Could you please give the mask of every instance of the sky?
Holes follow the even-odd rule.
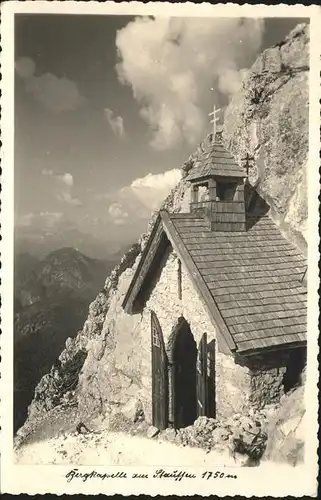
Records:
[[[239,88],[244,70],[250,67],[262,50],[282,40],[302,19],[276,19],[168,18],[78,15],[20,15],[15,18],[15,217],[16,237],[21,249],[38,255],[63,246],[75,246],[89,256],[103,258],[134,242],[145,229],[152,211],[157,210],[169,191],[180,179],[180,167],[211,129],[208,117],[214,103],[223,109]]]

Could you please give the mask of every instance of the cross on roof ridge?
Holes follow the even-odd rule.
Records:
[[[213,110],[208,116],[212,117],[210,123],[213,124],[213,131],[212,142],[215,142],[215,140],[217,129],[217,122],[218,122],[220,118],[219,113],[221,110],[220,108],[216,108],[216,106],[214,103]]]

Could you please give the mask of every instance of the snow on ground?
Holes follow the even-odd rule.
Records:
[[[187,466],[240,465],[240,461],[235,459],[228,453],[224,454],[213,451],[208,453],[203,449],[179,446],[156,438],[152,439],[139,436],[133,436],[124,433],[103,431],[99,433],[83,435],[75,434],[65,434],[61,436],[27,444],[20,447],[16,452],[16,463],[23,465],[55,464],[64,465],[68,464],[87,465],[129,465],[142,466],[146,465],[155,466]]]

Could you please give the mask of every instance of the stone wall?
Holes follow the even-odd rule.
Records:
[[[229,356],[218,352],[216,356],[216,411],[216,417],[220,418],[232,416],[235,413],[243,413],[249,406],[249,400],[251,389],[251,377],[249,368],[236,363],[233,356]]]
[[[144,309],[140,325],[141,339],[140,343],[141,349],[141,378],[142,388],[140,396],[142,400],[146,419],[151,421],[152,417],[151,393],[152,389],[150,325],[150,318],[152,309],[156,313],[163,332],[165,344],[169,357],[174,334],[180,318],[184,317],[188,323],[197,345],[205,331],[207,335],[207,342],[215,342],[216,351],[215,355],[216,367],[216,409],[219,416],[229,416],[242,410],[248,403],[250,387],[250,378],[248,368],[235,364],[233,357],[217,351],[216,332],[207,311],[194,286],[185,267],[181,264],[181,299],[179,298],[178,285],[179,259],[170,247],[163,260],[157,281],[152,288]]]
[[[261,408],[267,404],[271,404],[279,402],[281,397],[284,393],[282,381],[285,373],[287,364],[289,357],[288,353],[276,353],[272,355],[258,356],[250,362],[251,370],[251,390],[250,401],[254,407]]]
[[[279,351],[253,356],[243,359],[236,356],[236,358],[219,353],[217,354],[216,365],[216,375],[218,380],[216,397],[217,407],[217,417],[230,415],[234,412],[241,413],[251,407],[255,409],[262,409],[267,405],[279,403],[281,398],[285,393],[286,384],[295,386],[301,384],[300,373],[304,366],[305,358],[305,348],[299,348]],[[292,380],[286,380],[288,378]]]
[[[250,394],[249,401],[252,406],[256,408],[262,408],[266,405],[278,403],[284,394],[287,385],[291,386],[291,382],[295,385],[300,383],[300,374],[304,366],[305,360],[305,348],[287,349],[286,350],[276,351],[262,355],[257,355],[249,358],[244,362],[249,370],[250,384]],[[290,380],[286,380],[287,376]]]

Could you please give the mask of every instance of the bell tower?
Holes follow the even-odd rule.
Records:
[[[190,181],[191,185],[191,198],[190,211],[203,217],[207,221],[209,228],[213,231],[246,231],[246,218],[244,192],[244,186],[246,182],[247,176],[245,172],[235,161],[231,154],[225,150],[222,141],[222,130],[216,129],[214,137],[211,144],[207,146],[198,165],[192,169],[186,180]]]

